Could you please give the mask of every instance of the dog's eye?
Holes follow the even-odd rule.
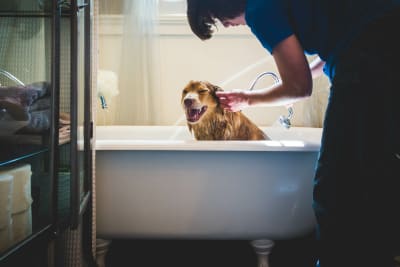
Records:
[[[198,91],[200,92],[198,93],[203,94],[207,94],[209,91],[207,89],[203,89]]]

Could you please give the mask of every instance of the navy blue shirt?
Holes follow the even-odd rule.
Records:
[[[254,34],[265,48],[271,53],[276,45],[290,35],[295,34],[302,46],[306,54],[318,54],[320,58],[326,62],[324,70],[331,80],[333,78],[336,60],[340,52],[344,50],[355,36],[369,23],[391,9],[396,6],[400,6],[400,0],[248,0],[245,15],[246,22]]]

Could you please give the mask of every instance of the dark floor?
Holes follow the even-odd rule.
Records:
[[[256,255],[251,246],[249,241],[237,240],[224,241],[220,240],[120,240],[113,240],[106,258],[106,267],[124,267],[128,266],[139,267],[158,267],[162,266],[181,267],[257,267],[257,260]],[[275,245],[270,256],[270,267],[315,267],[315,251],[314,236],[310,235],[292,240],[280,241],[275,241]]]

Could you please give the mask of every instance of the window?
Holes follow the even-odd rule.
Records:
[[[166,16],[185,15],[186,13],[186,1],[184,0],[159,0],[159,12],[160,16]]]
[[[186,0],[158,0],[159,12],[160,16],[178,16],[186,14]],[[112,0],[114,1],[106,0],[99,0],[99,10],[100,14],[105,14],[114,15],[123,14],[124,6],[124,1],[133,1],[131,0]],[[145,0],[134,0],[137,1],[147,1]]]

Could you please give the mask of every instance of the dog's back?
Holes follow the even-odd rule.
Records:
[[[270,139],[263,131],[241,112],[229,112],[222,109],[219,104],[215,92],[223,89],[207,82],[191,81],[183,90],[181,102],[186,112],[187,122],[189,129],[193,133],[196,140],[266,140]]]
[[[193,131],[194,135],[197,140],[265,140],[269,139],[267,135],[252,122],[241,112],[230,112],[224,111],[220,108],[217,108],[212,114],[212,116],[207,116],[209,117],[201,122],[202,123],[192,125],[190,124],[187,126]]]

